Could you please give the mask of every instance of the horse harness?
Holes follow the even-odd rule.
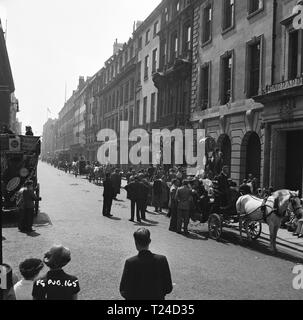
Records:
[[[269,207],[266,203],[269,201],[272,202],[271,200],[268,200],[269,196],[268,196],[264,198],[261,205],[261,211],[263,215],[263,219],[267,224],[267,218],[273,213],[275,213],[278,217],[282,217],[284,215],[280,213],[279,212],[279,205],[278,198],[276,198],[273,202],[273,209],[267,216],[266,212],[266,208]]]
[[[282,218],[287,209],[283,212],[280,212],[279,207],[279,202],[277,197],[274,201],[274,204],[273,209],[267,216],[266,213],[266,208],[269,206],[265,204],[268,200],[269,196],[264,198],[262,203],[261,206],[261,211],[263,214],[263,218],[265,222],[267,222],[267,218],[273,213],[275,213],[278,217]],[[294,201],[293,196],[290,196],[289,202],[290,201],[293,207],[294,213],[295,215],[298,210],[302,209],[302,206],[297,206],[299,207],[294,208]]]

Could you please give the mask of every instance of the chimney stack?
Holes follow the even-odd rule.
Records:
[[[85,82],[84,76],[80,76],[79,79],[78,89],[82,88],[84,86]]]
[[[115,55],[119,50],[123,48],[123,44],[119,43],[118,44],[118,39],[116,39],[114,44],[113,47],[113,55]]]

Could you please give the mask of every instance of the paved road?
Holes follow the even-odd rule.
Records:
[[[3,232],[4,260],[16,270],[20,261],[28,257],[42,257],[43,253],[52,245],[61,243],[72,250],[72,260],[65,270],[78,276],[81,288],[80,299],[121,299],[119,292],[119,283],[125,259],[136,253],[132,236],[138,225],[129,222],[129,205],[123,190],[120,197],[123,201],[114,203],[113,209],[114,219],[104,218],[101,213],[102,199],[102,189],[80,178],[76,178],[41,162],[38,169],[42,195],[41,212],[35,234],[28,236],[18,232],[16,228],[4,228]],[[168,231],[168,217],[148,213],[149,224],[152,236],[151,251],[167,255],[170,264],[174,286],[173,293],[166,298],[173,299],[303,299],[303,290],[297,291],[292,288],[292,269],[299,259],[295,252],[284,252],[275,257],[269,254],[266,242],[253,246],[244,241],[240,246],[238,236],[232,231],[227,231],[222,242],[216,242],[205,238],[207,227],[196,227],[189,238]],[[47,223],[47,216],[51,221],[51,225]]]

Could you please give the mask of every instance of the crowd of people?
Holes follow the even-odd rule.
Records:
[[[167,215],[170,219],[169,230],[174,232],[188,234],[188,227],[190,220],[206,222],[207,214],[210,208],[210,199],[214,198],[214,203],[218,205],[220,211],[231,215],[236,213],[236,202],[241,195],[250,194],[263,199],[269,197],[274,191],[273,187],[260,189],[258,179],[251,173],[242,182],[239,186],[229,178],[230,174],[228,166],[223,165],[222,155],[217,149],[202,175],[198,174],[194,177],[189,178],[184,167],[155,166],[151,165],[147,168],[137,168],[129,167],[125,172],[110,165],[101,165],[97,162],[93,163],[86,162],[85,175],[90,182],[100,182],[104,189],[103,194],[104,199],[102,214],[107,217],[112,217],[112,207],[113,201],[118,201],[117,197],[122,187],[122,179],[125,178],[127,184],[124,188],[127,193],[127,198],[130,202],[130,216],[129,221],[142,223],[151,207],[155,207],[152,213]],[[290,213],[283,221],[283,225],[294,231],[294,235],[302,236],[302,231],[295,232],[303,217],[297,217]]]

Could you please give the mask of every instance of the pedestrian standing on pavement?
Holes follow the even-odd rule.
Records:
[[[71,253],[69,249],[62,246],[63,245],[58,245],[52,247],[44,256],[44,262],[50,269],[45,276],[39,278],[34,282],[32,294],[34,300],[77,300],[79,291],[80,291],[79,282],[77,277],[68,274],[64,272],[63,267],[67,265],[71,260]]]
[[[21,232],[25,233],[29,233],[35,231],[32,229],[34,217],[35,204],[36,203],[34,202],[39,200],[34,191],[33,186],[33,180],[29,180],[25,182],[24,187],[19,190],[17,197],[17,205],[19,209],[19,223],[18,227],[20,231]]]
[[[16,300],[33,300],[32,294],[33,286],[34,282],[39,275],[40,271],[43,269],[44,265],[41,259],[26,259],[26,260],[20,263],[19,268],[21,274],[23,278],[18,282],[14,285],[14,289],[16,297]]]
[[[113,187],[111,178],[110,173],[106,173],[106,176],[104,181],[103,184],[104,191],[103,194],[104,199],[103,204],[103,216],[110,217],[112,216],[111,211],[112,203],[115,193],[115,191]]]
[[[177,189],[175,198],[177,203],[177,233],[181,234],[182,232],[182,223],[184,224],[183,228],[185,236],[186,235],[188,234],[188,227],[190,216],[190,210],[192,199],[191,189],[188,187],[189,181],[187,180],[183,180],[182,186]]]
[[[120,171],[119,169],[115,169],[115,171],[111,176],[112,183],[114,190],[114,195],[113,199],[116,200],[117,200],[117,195],[120,194],[121,182],[121,178]]]
[[[136,193],[137,195],[137,201],[139,209],[141,219],[144,220],[146,220],[146,213],[148,197],[149,192],[149,188],[143,180],[144,176],[144,174],[140,174],[139,176],[139,180],[138,189]]]
[[[145,218],[145,213],[147,212],[147,208],[150,203],[152,190],[151,186],[146,177],[142,179],[142,182],[146,188],[143,190],[145,190],[145,194],[143,208],[144,216]]]
[[[139,213],[139,209],[137,205],[136,207],[136,196],[135,192],[136,187],[135,183],[139,182],[138,181],[138,177],[132,177],[134,176],[130,177],[130,181],[125,187],[126,192],[127,190],[127,200],[128,198],[131,202],[131,217],[129,221],[134,222],[135,209],[136,209],[136,213],[137,221],[140,222],[141,220]]]
[[[172,292],[173,288],[172,284],[171,275],[168,262],[165,256],[155,254],[148,250],[151,242],[149,229],[141,228],[134,233],[135,244],[139,254],[126,260],[120,284],[120,294],[127,300],[164,300],[166,295]]]
[[[177,203],[175,198],[177,189],[180,185],[180,183],[178,179],[174,179],[173,181],[172,179],[172,185],[170,189],[169,202],[170,221],[170,223],[169,230],[175,232],[177,231]]]
[[[158,178],[154,181],[153,186],[153,194],[152,199],[153,197],[152,203],[153,201],[153,205],[155,208],[155,212],[158,213],[162,213],[162,188],[163,190],[162,184],[162,180]]]

